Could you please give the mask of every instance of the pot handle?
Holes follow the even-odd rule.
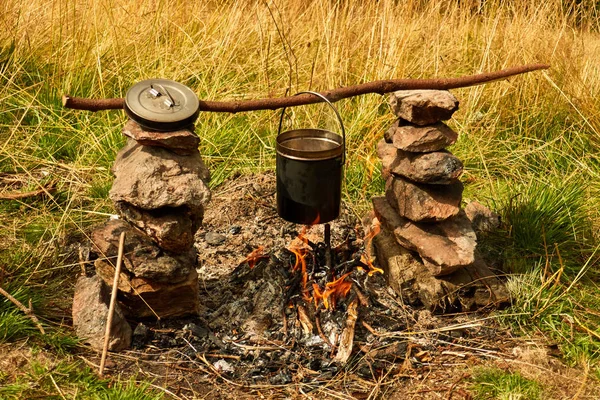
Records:
[[[342,140],[343,152],[341,164],[344,165],[346,156],[346,139],[345,128],[341,117],[337,109],[326,97],[321,94],[317,92],[309,91],[303,91],[295,94],[294,96],[305,94],[311,94],[316,96],[320,98],[329,105],[334,112],[340,124],[342,135]],[[284,107],[281,114],[278,130],[278,137],[281,133],[282,126],[284,115],[285,115],[285,111],[287,107]]]

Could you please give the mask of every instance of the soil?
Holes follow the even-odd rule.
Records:
[[[543,383],[545,399],[596,399],[597,387],[594,379],[566,366],[556,357],[557,347],[541,339],[516,337],[509,329],[501,327],[491,315],[479,313],[434,316],[428,311],[407,306],[386,284],[380,273],[369,274],[358,260],[366,253],[361,222],[344,210],[339,218],[331,223],[332,247],[337,248],[333,265],[346,265],[353,288],[345,297],[341,296],[335,312],[303,301],[301,294],[289,295],[295,274],[291,269],[295,257],[286,249],[301,244],[297,238],[303,227],[284,221],[278,217],[275,205],[275,175],[270,173],[233,177],[215,189],[204,219],[204,226],[196,235],[202,311],[200,316],[168,321],[131,321],[135,329],[132,350],[110,354],[105,375],[153,382],[152,387],[165,393],[165,398],[184,399],[308,398],[321,399],[472,399],[472,377],[479,367],[493,367],[516,372]],[[323,247],[323,225],[314,225],[305,234],[317,255],[308,269],[318,284],[319,252]],[[347,361],[335,361],[343,346],[340,338],[350,322],[352,303],[357,307],[351,355]],[[16,345],[0,346],[0,360],[25,360],[28,356]],[[96,371],[100,355],[84,347],[78,356]],[[315,321],[319,316],[321,325],[308,330],[303,320]],[[20,372],[0,362],[0,367],[16,377]],[[308,318],[302,318],[298,305],[305,305]]]

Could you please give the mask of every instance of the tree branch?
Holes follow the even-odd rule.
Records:
[[[412,79],[379,80],[356,85],[338,88],[326,91],[320,93],[330,101],[335,102],[342,99],[370,93],[383,94],[399,90],[426,89],[445,90],[479,85],[507,78],[513,76],[537,70],[548,69],[549,64],[528,64],[497,71],[454,78]],[[224,112],[233,113],[260,110],[273,110],[285,107],[291,107],[322,102],[324,100],[309,94],[294,96],[250,100],[217,102],[200,100],[200,111],[209,112]],[[63,100],[63,106],[67,108],[94,111],[123,108],[124,99],[120,98],[110,99],[89,99],[64,95]]]

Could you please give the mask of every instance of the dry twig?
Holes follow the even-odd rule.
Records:
[[[0,293],[10,301],[28,316],[36,326],[41,333],[46,334],[39,320],[33,313],[31,305],[31,299],[30,301],[29,308],[24,306],[22,303],[11,295],[0,286]]]
[[[54,183],[51,184],[36,190],[27,192],[20,192],[16,191],[10,192],[0,193],[0,200],[19,200],[31,197],[35,197],[40,196],[45,194],[50,195],[50,192],[54,191],[55,189]]]
[[[114,277],[112,290],[108,313],[106,325],[105,338],[100,365],[99,374],[101,376],[103,375],[107,354],[110,337],[111,328],[114,311],[116,300],[119,279],[122,261],[124,245],[125,233],[126,232],[122,232],[120,236],[117,261]]]

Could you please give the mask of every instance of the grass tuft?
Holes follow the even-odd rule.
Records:
[[[471,389],[475,392],[475,399],[489,399],[506,400],[521,399],[534,400],[543,399],[542,387],[538,382],[525,378],[517,372],[508,372],[496,368],[492,369],[481,369],[475,372],[473,376],[473,385]]]
[[[505,269],[509,272],[523,273],[532,270],[542,261],[546,263],[546,273],[555,272],[560,269],[574,277],[594,250],[595,238],[593,234],[593,223],[589,216],[589,203],[586,199],[585,190],[585,183],[578,179],[565,180],[554,178],[550,180],[536,180],[510,189],[514,194],[497,207],[501,212],[502,229],[484,238],[485,246],[491,247],[498,256],[504,259]]]

